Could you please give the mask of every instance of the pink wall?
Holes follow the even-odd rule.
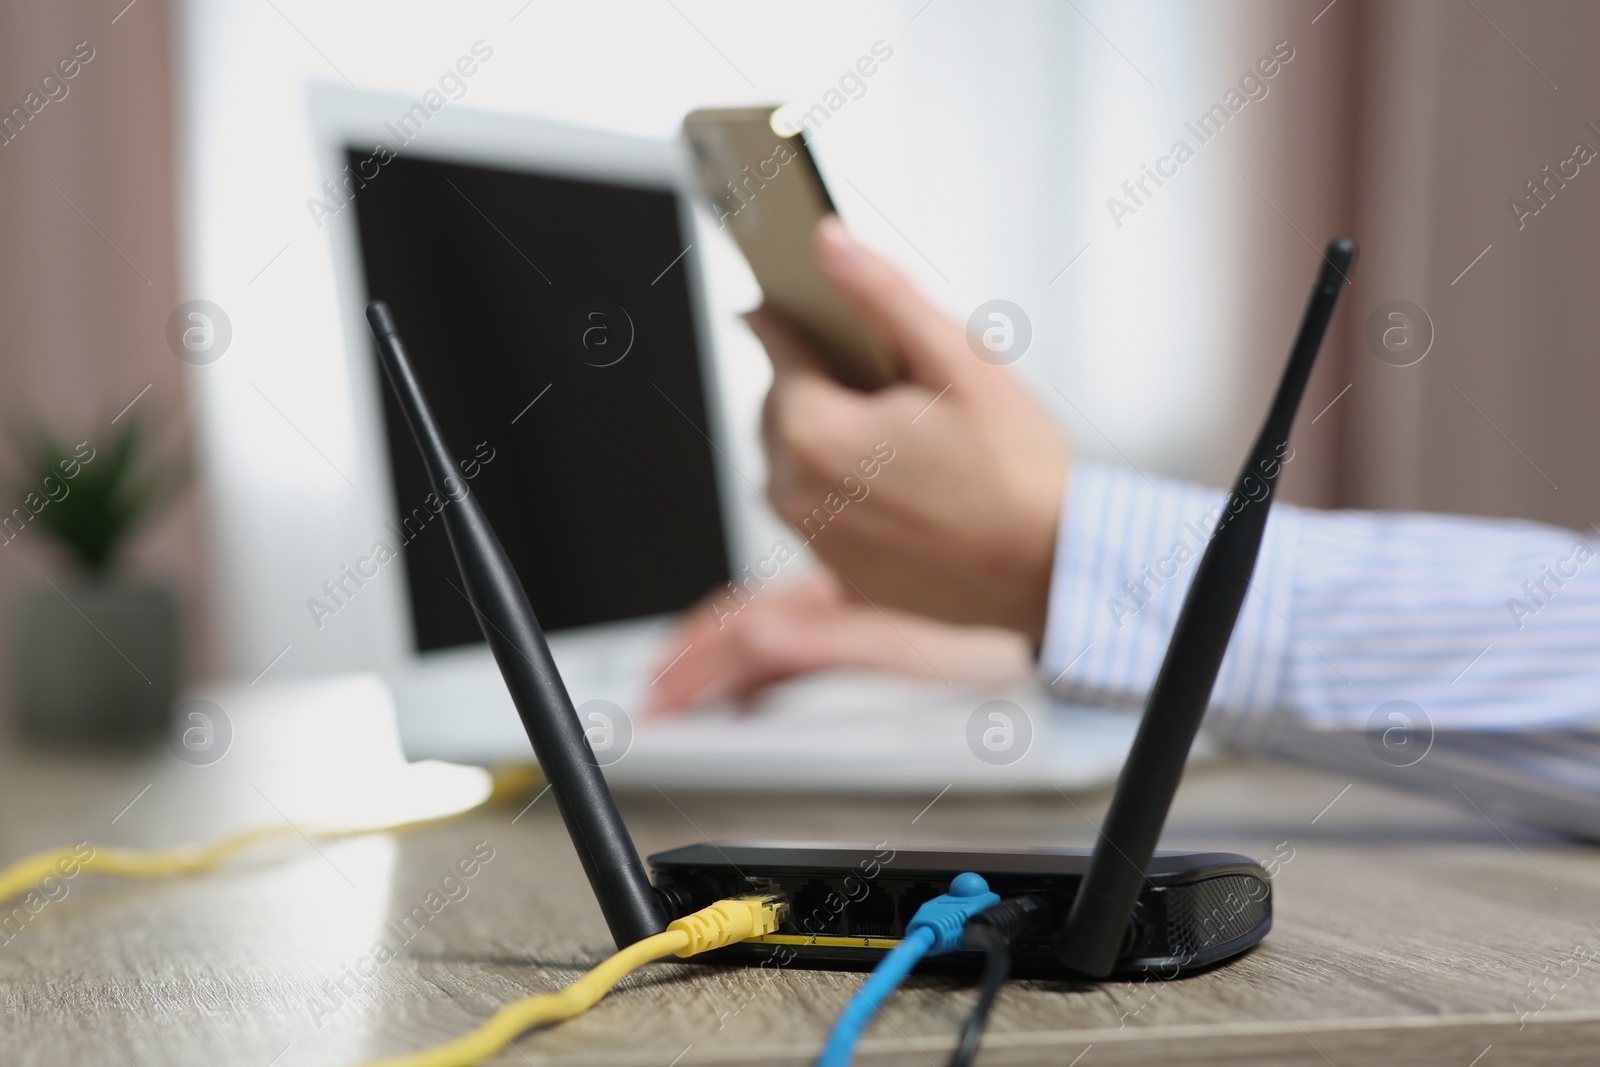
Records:
[[[177,438],[187,417],[183,364],[167,349],[165,319],[178,302],[173,195],[173,116],[168,13],[164,0],[140,0],[118,17],[118,5],[7,4],[0,11],[0,112],[25,105],[28,94],[80,42],[87,41],[94,55],[66,85],[66,96],[48,103],[0,151],[0,199],[4,220],[0,259],[0,427],[8,473],[3,483],[5,512],[20,503],[25,490],[8,472],[15,457],[10,441],[38,422],[101,444],[125,422],[140,414],[169,440]],[[186,611],[186,675],[204,675],[212,661],[204,591],[205,550],[196,491],[191,488],[174,508],[141,533],[128,561],[130,571],[169,578],[179,586]],[[16,591],[64,570],[63,560],[32,526],[0,551],[0,709],[11,710],[11,640]],[[109,421],[148,385],[149,389],[115,428]]]
[[[1526,4],[1479,0],[1477,5],[1410,0],[1355,5],[1361,42],[1351,81],[1359,101],[1357,201],[1368,253],[1355,289],[1362,310],[1395,295],[1425,306],[1436,327],[1434,349],[1415,367],[1394,369],[1375,360],[1357,335],[1350,348],[1355,384],[1342,413],[1346,446],[1338,498],[1342,504],[1483,513],[1541,519],[1581,528],[1600,517],[1600,471],[1592,459],[1600,450],[1600,370],[1594,339],[1600,331],[1600,159],[1588,164],[1520,229],[1507,202],[1581,140],[1600,152],[1600,70],[1591,49],[1600,36],[1600,5],[1581,2]]]

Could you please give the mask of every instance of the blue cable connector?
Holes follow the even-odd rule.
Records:
[[[975,872],[965,872],[953,879],[947,893],[926,902],[917,910],[907,927],[907,936],[923,928],[930,928],[934,934],[934,942],[927,955],[938,955],[962,949],[963,930],[968,920],[980,912],[1000,902],[1000,897],[990,890],[984,878]]]
[[[948,892],[922,904],[908,924],[905,938],[885,956],[841,1014],[817,1062],[817,1067],[849,1067],[858,1040],[878,1010],[924,957],[962,949],[963,931],[967,921],[980,912],[1000,902],[1000,897],[989,889],[985,879],[977,873],[965,872],[953,879]]]

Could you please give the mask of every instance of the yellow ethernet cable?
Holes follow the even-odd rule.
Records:
[[[156,878],[203,872],[218,867],[242,852],[279,841],[302,839],[301,831],[291,826],[250,829],[206,845],[148,851],[92,846],[85,857],[78,847],[54,849],[28,856],[0,870],[0,903],[27,892],[49,876],[82,870],[98,874],[137,878]],[[491,793],[481,804],[462,812],[392,824],[350,828],[307,829],[303,836],[314,841],[338,840],[372,834],[398,832],[445,823],[490,806],[505,803],[527,794],[543,780],[536,766],[529,764],[514,764],[491,769]]]
[[[364,1067],[471,1067],[509,1047],[521,1034],[538,1025],[566,1020],[587,1011],[634,970],[670,955],[687,957],[774,932],[786,917],[787,903],[777,894],[728,898],[670,923],[664,932],[644,939],[616,953],[575,982],[556,993],[531,996],[504,1006],[483,1026],[449,1042],[425,1050],[368,1063]]]

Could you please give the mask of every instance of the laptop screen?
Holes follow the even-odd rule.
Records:
[[[368,297],[389,302],[443,434],[461,466],[459,486],[475,494],[518,574],[541,625],[551,631],[679,611],[728,578],[728,558],[689,283],[677,197],[668,191],[426,159],[393,157],[376,167],[370,149],[350,149],[351,171],[366,178],[354,201]],[[451,503],[434,495],[393,393],[383,387],[384,420],[396,507],[389,542],[404,556],[418,653],[481,642],[479,625],[463,591],[439,512]]]

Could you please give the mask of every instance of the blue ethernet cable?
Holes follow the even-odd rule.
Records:
[[[849,1067],[857,1042],[879,1009],[925,956],[945,954],[963,948],[963,932],[969,918],[1000,902],[999,896],[991,891],[981,875],[967,871],[953,879],[947,893],[923,903],[907,925],[905,937],[878,965],[838,1018],[815,1067]]]
[[[855,1045],[883,1002],[887,1000],[933,946],[935,936],[930,928],[922,928],[904,939],[882,959],[862,987],[840,1015],[817,1062],[817,1067],[847,1067],[853,1057]]]

